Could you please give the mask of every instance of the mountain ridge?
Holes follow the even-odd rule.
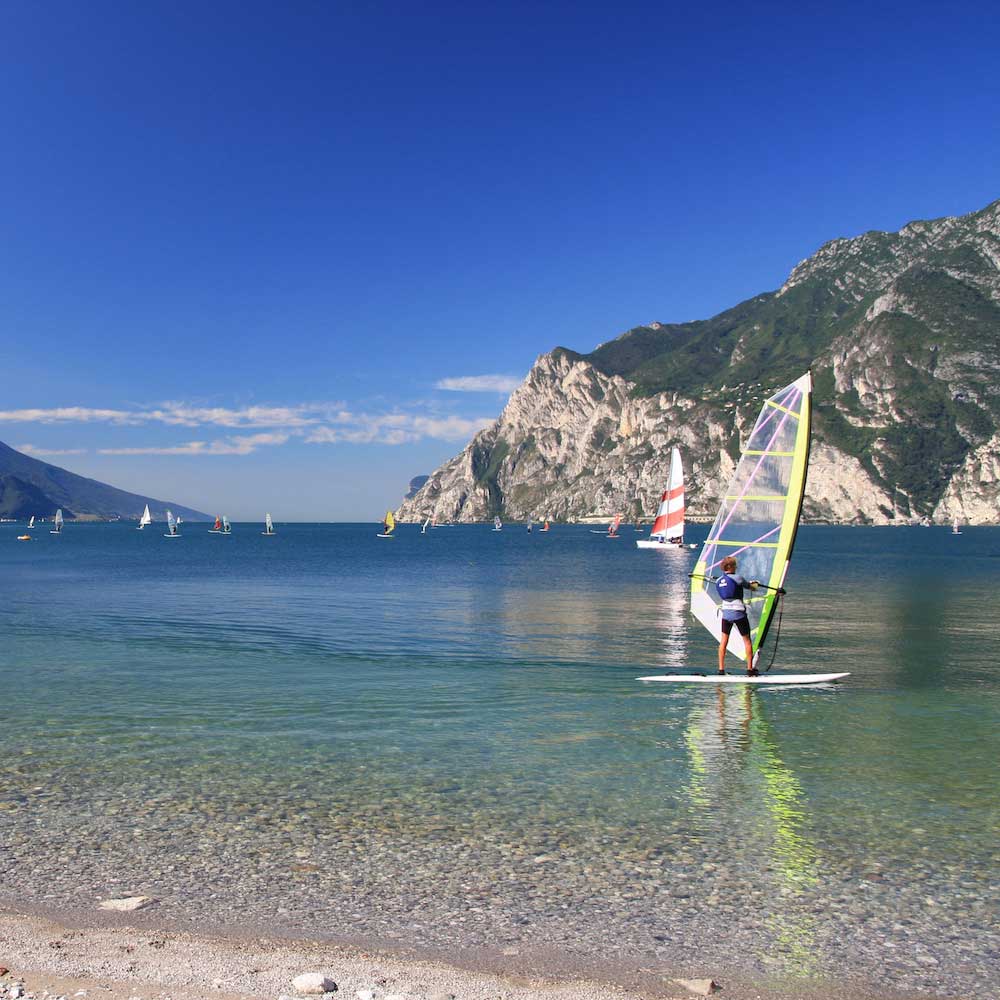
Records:
[[[780,289],[754,296],[706,320],[635,327],[586,355],[561,346],[541,355],[494,425],[477,434],[462,453],[440,467],[418,493],[399,507],[401,520],[434,513],[439,519],[473,520],[499,513],[511,517],[611,515],[616,512],[650,516],[665,478],[669,445],[679,443],[689,459],[692,513],[711,516],[741,442],[763,399],[810,367],[815,379],[815,432],[804,518],[849,523],[906,523],[924,518],[996,523],[1000,494],[1000,200],[968,215],[909,223],[896,233],[876,231],[829,241],[794,267]]]
[[[62,508],[67,520],[106,519],[110,518],[139,519],[147,502],[154,517],[163,520],[167,507],[189,521],[210,520],[209,515],[186,506],[132,493],[71,472],[27,455],[0,442],[0,517],[50,516],[56,508]],[[32,503],[49,509],[27,509]]]

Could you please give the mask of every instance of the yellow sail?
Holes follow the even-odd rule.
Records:
[[[394,530],[396,524],[392,511],[387,511],[384,519],[385,527],[385,532],[388,534]]]

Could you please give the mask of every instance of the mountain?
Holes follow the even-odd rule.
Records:
[[[462,453],[440,467],[417,494],[400,505],[399,519],[412,520],[433,512],[440,519],[479,520],[500,512],[509,518],[651,515],[666,479],[670,445],[679,444],[689,468],[689,508],[695,516],[711,516],[763,399],[810,367],[816,380],[814,437],[804,514],[806,519],[848,523],[898,523],[927,518],[994,524],[1000,517],[1000,209],[999,201],[966,216],[912,222],[896,233],[870,232],[853,239],[834,239],[796,267],[779,290],[758,295],[704,322],[642,325],[584,355],[561,347],[541,356],[494,424],[477,434]]]
[[[0,442],[0,516],[22,518],[32,515],[49,517],[61,506],[67,519],[105,519],[109,518],[138,519],[147,503],[155,520],[164,520],[166,507],[188,520],[210,520],[208,515],[182,505],[126,492],[30,457]]]

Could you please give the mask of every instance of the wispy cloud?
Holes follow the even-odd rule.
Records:
[[[17,450],[27,454],[39,457],[54,456],[77,455],[85,453],[87,449],[81,448],[68,448],[64,449],[54,448],[42,448],[28,443],[16,446]]]
[[[237,408],[196,406],[180,402],[168,402],[155,406],[130,410],[80,407],[30,408],[0,411],[0,422],[53,424],[62,423],[107,423],[119,425],[138,425],[156,423],[172,426],[218,426],[232,429],[266,427],[303,427],[318,424],[343,404],[321,403],[292,406],[252,406]]]
[[[262,446],[273,446],[285,444],[292,435],[285,433],[262,433],[254,435],[234,436],[224,440],[204,441],[193,441],[171,446],[154,446],[111,448],[99,448],[98,453],[104,455],[132,456],[145,455],[186,455],[190,456],[213,455],[249,455]]]
[[[508,393],[513,392],[524,379],[513,375],[475,375],[443,378],[436,383],[435,387],[442,390],[461,392],[477,392]]]
[[[334,425],[321,426],[307,432],[304,439],[308,443],[377,443],[389,445],[397,445],[414,442],[426,438],[448,441],[464,441],[480,430],[495,422],[493,417],[466,418],[454,416],[429,416],[400,413],[377,415],[342,412]]]

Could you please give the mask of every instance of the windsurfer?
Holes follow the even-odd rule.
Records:
[[[750,624],[743,598],[744,587],[752,591],[757,589],[759,585],[757,581],[748,581],[736,573],[737,561],[732,557],[726,557],[721,564],[723,575],[717,583],[717,587],[722,598],[721,611],[721,626],[722,634],[719,647],[719,674],[725,674],[725,657],[731,631],[735,625],[743,639],[746,653],[747,670],[748,676],[757,676],[750,636]]]

